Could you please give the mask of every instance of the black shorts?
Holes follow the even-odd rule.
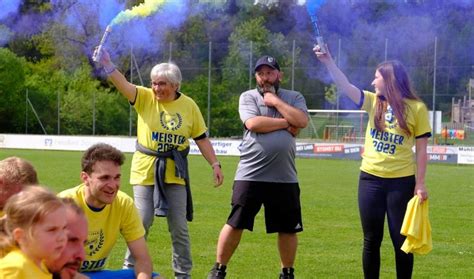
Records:
[[[264,206],[265,220],[267,233],[273,233],[277,232],[288,233],[295,233],[303,230],[300,201],[300,191],[298,183],[277,183],[250,181],[234,181],[232,200],[232,210],[226,223],[235,228],[253,230],[255,216],[259,211],[263,203]]]

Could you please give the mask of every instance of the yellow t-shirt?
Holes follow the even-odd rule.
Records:
[[[180,151],[186,149],[189,145],[189,138],[197,138],[206,132],[207,128],[199,108],[193,100],[187,96],[181,93],[178,99],[171,102],[161,103],[156,99],[152,90],[148,88],[137,86],[137,96],[134,106],[138,114],[137,125],[137,139],[139,143],[149,149],[161,152],[166,152],[176,148]],[[135,185],[154,185],[154,163],[155,157],[146,155],[136,151],[133,156],[131,170],[130,184]],[[184,180],[175,176],[175,165],[173,159],[167,159],[165,178],[165,183],[185,184]]]
[[[48,270],[43,262],[40,268],[30,259],[24,255],[22,251],[18,249],[15,249],[10,252],[4,257],[0,259],[0,279],[48,279],[52,278],[52,274]]]
[[[4,216],[4,214],[3,210],[0,210],[0,218]]]
[[[415,195],[408,203],[402,226],[400,233],[406,237],[401,249],[404,253],[427,254],[432,250],[432,244],[431,227],[429,219],[429,199],[420,204],[419,196]]]
[[[361,108],[369,113],[369,121],[366,132],[364,150],[361,170],[376,176],[386,178],[392,178],[409,176],[415,174],[416,168],[413,148],[417,137],[424,135],[431,135],[431,130],[426,106],[420,101],[405,99],[406,109],[406,119],[411,135],[409,136],[400,128],[394,114],[389,106],[385,115],[385,131],[381,132],[375,129],[374,120],[376,96],[373,92],[364,91],[364,101]]]
[[[57,196],[73,198],[80,207],[84,210],[88,223],[88,237],[86,247],[86,258],[82,263],[80,271],[91,271],[100,270],[104,268],[108,257],[117,240],[119,233],[123,236],[126,242],[130,242],[138,239],[144,236],[145,232],[140,217],[131,197],[119,190],[112,204],[106,205],[101,211],[94,211],[85,203],[85,185],[82,184],[78,186],[61,192]]]

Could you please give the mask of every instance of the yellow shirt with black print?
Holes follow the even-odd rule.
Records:
[[[88,223],[88,237],[86,247],[86,257],[81,266],[80,271],[94,271],[103,269],[110,254],[120,233],[127,243],[138,239],[144,237],[145,231],[137,210],[131,197],[122,191],[118,191],[117,195],[112,203],[107,205],[101,209],[90,208],[86,203],[85,198],[85,185],[82,184],[73,188],[60,192],[57,196],[64,197],[68,197],[74,199],[79,206],[84,210]]]
[[[159,102],[151,89],[137,86],[137,96],[134,105],[138,115],[137,124],[137,139],[140,144],[149,149],[161,152],[166,152],[177,148],[178,151],[182,151],[190,145],[189,138],[196,138],[206,133],[207,129],[204,120],[197,104],[189,97],[181,93],[176,100],[169,102]],[[133,155],[131,168],[130,183],[133,185],[154,185],[154,163],[155,157],[146,155],[137,151]],[[173,159],[167,159],[165,178],[165,183],[179,184],[184,185],[184,180],[175,176],[175,165]]]
[[[375,107],[377,98],[375,94],[367,91],[363,91],[364,99],[361,109],[365,110],[369,115],[369,120],[365,136],[365,140],[363,158],[360,169],[363,171],[379,177],[388,178],[404,177],[414,175],[416,170],[415,157],[413,150],[417,136],[431,136],[431,130],[427,108],[424,103],[416,100],[405,99],[406,111],[406,121],[411,134],[409,137],[399,126],[396,117],[389,106],[385,115],[385,125],[386,127],[384,131],[377,131],[374,122]]]

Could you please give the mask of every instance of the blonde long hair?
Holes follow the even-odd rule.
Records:
[[[4,210],[5,214],[0,220],[0,258],[5,256],[9,252],[16,247],[18,247],[18,244],[13,237],[13,229],[20,228],[28,232],[28,237],[32,237],[32,230],[35,225],[43,220],[50,213],[63,206],[64,205],[60,198],[57,197],[55,193],[41,186],[27,186],[20,192],[12,196],[7,202]]]
[[[421,101],[414,90],[411,86],[411,83],[406,70],[402,63],[396,60],[392,60],[386,61],[378,65],[377,70],[383,78],[385,86],[384,91],[384,96],[378,96],[376,103],[375,117],[374,120],[375,126],[378,131],[385,131],[385,113],[389,104],[392,109],[400,127],[409,137],[411,134],[406,121],[406,108],[405,99],[409,99]]]

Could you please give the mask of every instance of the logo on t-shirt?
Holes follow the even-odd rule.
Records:
[[[87,253],[89,256],[93,256],[95,254],[100,251],[100,250],[103,246],[105,242],[105,236],[103,230],[101,229],[100,231],[90,232],[89,231],[88,240],[86,244]]]
[[[389,106],[388,105],[387,110],[385,114],[385,119],[388,123],[393,124],[395,118],[391,106]]]
[[[163,128],[169,131],[174,131],[178,130],[181,126],[182,124],[182,116],[178,113],[172,114],[162,111],[160,114],[160,122]]]

